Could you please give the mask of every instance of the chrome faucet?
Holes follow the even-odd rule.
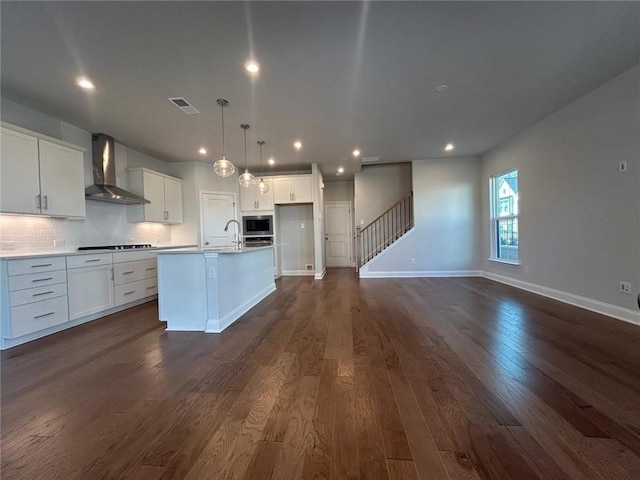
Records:
[[[241,226],[240,222],[234,219],[230,219],[226,224],[223,231],[227,232],[230,224],[233,223],[237,224],[237,236],[238,240],[233,243],[236,243],[238,248],[241,248],[242,242],[241,230]]]

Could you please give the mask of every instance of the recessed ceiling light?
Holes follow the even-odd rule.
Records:
[[[256,75],[260,70],[260,65],[254,60],[248,60],[244,65],[245,70],[250,74],[252,75]]]
[[[269,158],[268,163],[270,164],[268,165],[273,165],[275,164],[275,160],[273,158]]]
[[[298,140],[299,141],[295,141],[293,145],[297,150],[300,150],[302,147],[302,142]]]
[[[340,174],[344,172],[344,168],[343,167],[339,167],[338,172],[339,174],[340,172]]]
[[[440,85],[435,88],[436,92],[441,93],[443,93],[447,91],[449,87],[445,84],[441,85]]]
[[[78,77],[76,80],[77,85],[86,90],[91,90],[95,89],[95,86],[93,82],[89,79],[85,77]]]
[[[207,154],[207,150],[203,147],[198,150],[198,153],[202,155],[206,155]]]
[[[354,149],[352,153],[354,157],[359,157],[360,153],[361,153],[359,149]]]
[[[452,151],[454,149],[454,145],[451,143],[450,143],[446,145],[444,149],[446,151]]]

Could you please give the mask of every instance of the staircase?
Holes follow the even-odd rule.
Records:
[[[406,233],[414,227],[413,193],[410,192],[365,227],[356,227],[356,269],[358,270],[364,265],[378,255]]]

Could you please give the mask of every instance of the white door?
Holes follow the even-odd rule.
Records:
[[[82,152],[40,139],[39,144],[40,172],[40,181],[42,200],[42,213],[50,215],[81,217],[85,217],[85,207],[83,157]]]
[[[40,193],[39,176],[38,145],[37,138],[3,128],[1,132],[0,145],[0,208],[2,212],[35,214],[40,213],[38,197]]]
[[[183,223],[183,213],[182,190],[182,182],[177,181],[169,178],[164,178],[164,201],[166,213],[166,223],[176,224]]]
[[[165,195],[164,190],[164,177],[145,171],[143,174],[143,186],[144,198],[150,201],[148,204],[144,204],[145,216],[145,221],[150,222],[165,222],[165,208],[164,199]]]
[[[228,231],[224,233],[224,228],[227,222],[231,219],[236,219],[235,195],[227,193],[201,193],[202,231],[202,245],[205,247],[230,246],[237,240],[238,228],[236,224],[229,225]]]
[[[326,252],[326,263],[327,267],[346,267],[352,265],[352,261],[351,208],[350,202],[325,202],[325,230]]]
[[[106,310],[114,306],[114,286],[112,272],[113,266],[109,264],[99,266],[71,269],[67,270],[68,288],[69,314],[70,319],[74,320],[81,317]]]

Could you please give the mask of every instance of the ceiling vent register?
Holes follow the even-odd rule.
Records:
[[[167,99],[176,106],[186,114],[191,115],[195,114],[199,114],[200,112],[182,97],[176,97],[172,98]]]

